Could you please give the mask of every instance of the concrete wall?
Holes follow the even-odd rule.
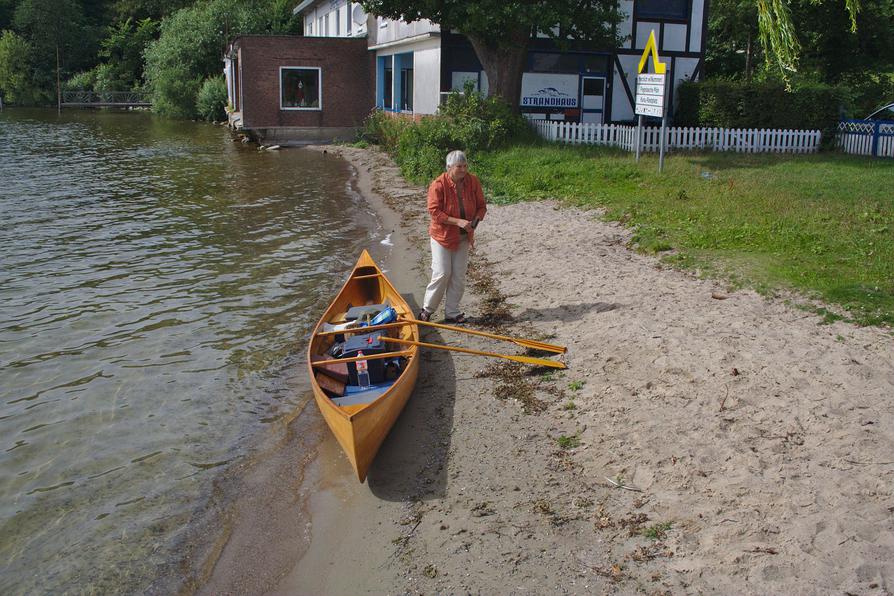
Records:
[[[291,127],[297,129],[323,128],[330,129],[359,127],[374,105],[374,57],[367,50],[367,39],[284,36],[243,36],[234,42],[239,51],[241,75],[242,124],[245,129],[271,129],[279,127]],[[283,110],[280,106],[280,70],[282,66],[321,68],[321,109],[297,110]]]

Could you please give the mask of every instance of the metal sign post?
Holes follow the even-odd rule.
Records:
[[[637,137],[636,140],[636,157],[635,159],[638,164],[640,156],[641,140],[642,128],[642,124],[643,116],[639,114],[638,118],[638,122],[636,132]]]
[[[662,171],[665,145],[666,117],[665,109],[667,92],[666,77],[667,64],[660,61],[658,54],[654,31],[652,29],[639,63],[636,88],[635,114],[639,115],[639,122],[637,128],[636,159],[638,163],[641,148],[642,116],[649,116],[662,118],[659,163],[659,173]],[[655,74],[643,74],[650,54],[653,60]]]

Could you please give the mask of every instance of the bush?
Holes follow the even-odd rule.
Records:
[[[443,172],[445,155],[453,150],[460,149],[470,155],[485,150],[496,148],[514,140],[521,140],[533,134],[527,123],[521,116],[514,114],[509,106],[498,97],[485,97],[473,89],[469,82],[462,93],[456,92],[451,93],[437,115],[424,118],[419,122],[415,123],[376,111],[367,119],[361,136],[363,140],[380,144],[395,157],[405,176],[418,182],[430,180]]]
[[[196,102],[196,110],[200,117],[208,121],[221,121],[226,119],[226,108],[228,100],[226,84],[223,74],[215,77],[210,77],[204,81],[197,95]]]
[[[33,79],[32,46],[26,40],[15,33],[7,30],[0,33],[0,91],[5,102],[20,104],[32,104],[46,99],[39,86]]]
[[[62,86],[64,91],[92,91],[96,89],[96,81],[97,77],[96,68],[83,72],[77,73],[64,82]]]
[[[841,86],[845,91],[847,99],[846,113],[848,117],[857,119],[865,117],[876,109],[886,104],[894,101],[894,72],[855,72],[846,74],[842,77]]]
[[[282,28],[294,27],[297,21],[286,19],[288,3],[281,0],[208,0],[177,11],[163,20],[159,39],[149,44],[145,52],[145,77],[152,94],[153,109],[166,116],[189,118],[196,116],[196,98],[205,79],[220,72],[222,65],[221,51],[228,41],[241,34],[283,32]]]
[[[749,82],[722,80],[711,80],[697,83],[683,83],[678,92],[674,123],[679,126],[721,127],[728,128],[771,128],[805,130],[809,129],[834,130],[841,115],[841,111],[846,102],[846,95],[840,88],[818,83],[803,84],[790,91],[786,90],[782,82]]]

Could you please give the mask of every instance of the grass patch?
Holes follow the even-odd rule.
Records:
[[[663,258],[671,264],[729,280],[734,287],[750,287],[767,294],[780,290],[793,290],[838,306],[852,321],[866,325],[894,325],[894,195],[891,191],[894,161],[826,153],[815,155],[672,154],[666,157],[664,174],[657,175],[657,156],[644,156],[638,165],[629,153],[606,148],[534,144],[480,153],[474,156],[473,170],[480,175],[492,203],[506,203],[551,198],[572,206],[604,208],[607,218],[620,221],[634,228],[633,245],[645,253],[675,252]]]
[[[568,386],[570,390],[575,392],[580,391],[583,387],[586,381],[579,380],[575,380],[570,382]]]
[[[668,530],[670,530],[673,524],[672,522],[662,522],[643,529],[642,533],[645,537],[653,540],[657,540],[665,538]]]
[[[564,450],[572,449],[578,447],[580,444],[580,438],[576,435],[569,436],[561,435],[557,440],[559,447]]]
[[[574,401],[567,401],[563,406],[563,410],[570,411],[576,410],[577,407]]]

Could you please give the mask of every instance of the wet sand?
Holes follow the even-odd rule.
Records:
[[[894,586],[894,339],[889,331],[859,328],[840,322],[829,325],[793,306],[666,268],[627,248],[631,232],[597,215],[540,202],[491,209],[480,230],[464,309],[494,330],[569,345],[569,371],[562,373],[444,352],[424,352],[417,389],[374,462],[366,484],[360,484],[312,404],[291,423],[306,426],[272,450],[270,459],[245,477],[245,491],[233,510],[231,528],[199,582],[201,593],[351,594],[356,593],[829,593],[890,594]],[[359,187],[395,241],[385,265],[391,278],[417,305],[427,279],[428,257],[424,190],[405,184],[388,158],[373,150],[330,147],[357,167]],[[424,340],[517,354],[515,346],[426,330]],[[320,443],[308,449],[314,427]]]

